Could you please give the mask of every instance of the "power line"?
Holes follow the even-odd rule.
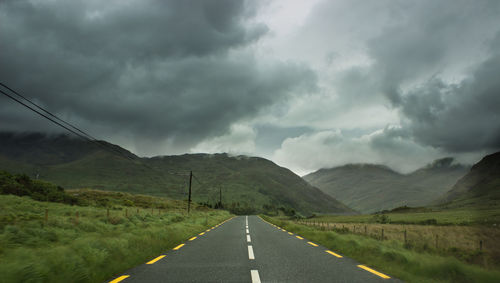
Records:
[[[44,108],[35,103],[28,99],[27,98],[11,88],[0,82],[0,85],[23,99],[27,102],[40,110],[45,113],[54,118],[60,122],[70,127],[89,138],[89,139],[96,140],[95,138],[81,130],[75,126],[61,119],[60,118]]]
[[[131,160],[135,160],[129,156],[124,154],[113,147],[109,146],[105,143],[103,143],[95,138],[60,118],[34,103],[25,97],[8,87],[4,84],[0,82],[0,85],[17,95],[26,101],[30,104],[34,106],[32,107],[22,101],[7,93],[2,90],[0,92],[1,93],[13,100],[29,109],[50,121],[55,124],[61,127],[79,137],[85,140],[93,143],[108,151],[112,151],[115,153],[119,154],[123,157]],[[40,111],[34,108],[34,107],[40,109]],[[44,113],[40,112],[43,111]]]
[[[52,119],[46,115],[40,112],[26,104],[12,96],[8,94],[2,90],[0,90],[1,93],[15,101],[28,108],[38,114],[51,121],[59,126],[82,138],[86,140],[91,141],[90,139],[72,130],[58,122]]]
[[[138,161],[139,164],[152,171],[156,171],[158,170],[142,162],[127,155],[106,143],[103,142],[96,139],[82,130],[58,117],[54,114],[33,102],[17,92],[11,88],[2,83],[0,83],[1,86],[7,89],[30,104],[34,106],[33,107],[0,89],[0,92],[9,98],[22,105],[34,112],[66,130],[80,138],[84,140],[92,143],[96,145],[109,152],[120,155],[120,156],[136,163]],[[34,107],[38,108],[39,110],[35,109]],[[164,178],[162,174],[160,175]]]
[[[68,122],[65,121],[49,111],[35,103],[11,88],[0,82],[0,86],[1,86],[13,93],[20,98],[27,102],[26,103],[7,93],[0,89],[0,92],[11,99],[36,113],[82,139],[97,145],[105,150],[119,155],[135,163],[138,161],[138,163],[151,171],[156,171],[162,178],[166,177],[156,169],[138,160],[132,158],[107,143],[98,140],[89,134]],[[191,172],[165,172],[168,174],[179,176],[190,176],[189,185],[189,194],[188,205],[191,203],[191,178],[195,177],[195,179],[201,186],[203,184]]]

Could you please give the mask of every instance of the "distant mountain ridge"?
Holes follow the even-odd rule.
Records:
[[[384,165],[372,164],[350,164],[328,169],[322,169],[302,177],[309,183],[352,208],[364,213],[370,213],[406,205],[411,206],[421,206],[426,205],[437,199],[454,185],[459,178],[466,174],[468,167],[460,164],[454,164],[454,158],[442,158],[409,174],[401,174]]]
[[[0,133],[0,169],[12,172],[23,173],[49,181],[67,188],[90,188],[166,196],[178,199],[187,199],[187,179],[186,173],[192,170],[197,178],[193,182],[193,201],[214,204],[219,201],[219,188],[223,194],[222,203],[236,211],[253,213],[276,209],[281,207],[308,215],[312,213],[353,213],[354,211],[308,183],[291,171],[263,158],[242,156],[230,156],[226,154],[188,154],[176,156],[162,156],[150,158],[141,158],[118,146],[106,143],[122,153],[129,156],[133,161],[103,150],[94,144],[64,135],[47,135],[36,133],[19,134],[9,133]]]
[[[500,206],[500,151],[486,156],[473,166],[468,173],[455,184],[452,189],[445,193],[437,202],[447,206],[458,206],[462,207],[467,206],[476,206],[479,204],[482,206]]]

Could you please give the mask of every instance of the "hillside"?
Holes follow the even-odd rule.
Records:
[[[385,166],[369,164],[351,164],[329,169],[322,169],[302,177],[309,183],[354,209],[364,213],[370,213],[402,206],[420,206],[428,204],[438,198],[452,187],[458,179],[466,173],[468,167],[453,164],[453,158],[443,158],[409,174],[400,174]]]
[[[294,210],[303,214],[320,213],[352,213],[352,210],[309,184],[289,170],[278,166],[272,162],[262,158],[242,156],[230,156],[226,154],[188,154],[177,156],[167,156],[148,158],[140,158],[122,148],[112,145],[135,160],[133,161],[108,152],[92,144],[63,135],[46,136],[39,134],[18,134],[2,133],[0,137],[0,169],[18,173],[25,173],[32,177],[50,181],[68,189],[88,188],[165,196],[177,199],[187,199],[188,173],[191,169],[196,177],[193,181],[192,197],[193,201],[213,205],[219,200],[219,188],[222,192],[222,204],[233,212],[248,213],[274,211],[281,207],[291,214]]]
[[[456,183],[451,190],[447,192],[437,201],[447,207],[483,206],[500,206],[500,151],[486,156],[472,167],[469,172]]]

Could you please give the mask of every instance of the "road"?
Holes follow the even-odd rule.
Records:
[[[194,236],[184,243],[145,264],[133,268],[111,281],[127,283],[136,282],[290,282],[377,282],[400,281],[388,277],[355,261],[310,241],[266,222],[257,216],[239,216],[220,224],[213,228]]]

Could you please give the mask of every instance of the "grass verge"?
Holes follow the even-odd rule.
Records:
[[[212,210],[195,210],[189,215],[167,208],[161,210],[139,209],[132,207],[113,206],[108,217],[108,208],[88,206],[73,206],[61,203],[41,202],[25,197],[9,195],[0,195],[0,266],[1,282],[102,282],[132,267],[147,261],[198,233],[230,217],[229,212]],[[45,220],[45,210],[49,211],[47,220]]]
[[[391,276],[410,282],[499,282],[500,278],[500,272],[494,270],[490,270],[477,266],[464,263],[453,257],[448,257],[424,253],[420,253],[405,248],[404,244],[397,241],[380,241],[370,238],[358,235],[348,234],[340,234],[333,231],[322,231],[315,228],[302,225],[297,225],[290,221],[281,220],[265,216],[260,216],[265,220],[320,244],[336,252],[355,259],[361,263],[365,264]]]

